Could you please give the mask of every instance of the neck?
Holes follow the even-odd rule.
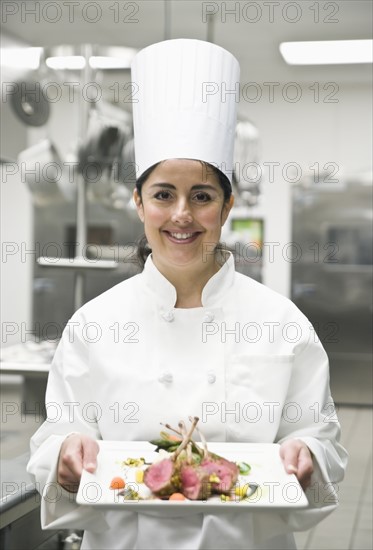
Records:
[[[153,256],[153,261],[158,270],[162,273],[175,288],[177,295],[177,299],[175,307],[180,308],[188,308],[201,307],[202,303],[201,299],[203,289],[210,278],[218,272],[220,268],[219,264],[213,258],[212,262],[201,264],[192,267],[188,266],[165,266],[155,258]]]

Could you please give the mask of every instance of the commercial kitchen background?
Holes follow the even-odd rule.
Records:
[[[137,50],[162,39],[183,37],[210,40],[231,51],[241,63],[241,86],[236,91],[241,132],[238,136],[240,156],[236,159],[242,169],[236,191],[237,201],[222,238],[244,255],[237,267],[295,301],[313,321],[331,358],[331,383],[352,461],[341,497],[341,510],[315,530],[298,537],[300,548],[372,548],[371,450],[372,358],[371,346],[372,112],[372,64],[290,66],[278,51],[281,41],[368,39],[372,33],[372,2],[367,1],[230,2],[164,1],[106,2],[2,2],[1,195],[2,282],[1,287],[2,359],[2,402],[25,404],[33,410],[32,400],[43,389],[51,351],[54,337],[73,311],[76,269],[38,266],[38,256],[73,257],[76,252],[76,203],[73,187],[66,176],[53,180],[53,171],[43,172],[43,165],[83,161],[91,154],[105,166],[114,160],[131,158],[130,135],[131,91],[129,70],[70,71],[48,68],[42,59],[64,53],[105,55],[108,47],[129,47]],[[88,185],[87,222],[91,265],[97,256],[108,261],[126,257],[142,228],[127,203],[133,180],[116,175]],[[36,427],[20,406],[19,413],[2,416],[4,467],[27,451],[29,436]],[[134,271],[121,261],[116,269],[85,273],[84,299],[90,298]],[[44,47],[40,68],[30,71],[6,62],[7,51],[16,48]],[[34,83],[36,95],[22,96],[21,82]],[[89,105],[87,82],[97,83],[89,91],[103,94]],[[45,113],[43,91],[49,100],[49,117]],[[124,146],[116,158],[120,137]],[[213,89],[223,97],[228,90]],[[88,123],[86,118],[88,105],[91,109]],[[251,241],[258,246],[244,248]],[[262,255],[255,255],[262,244]]]

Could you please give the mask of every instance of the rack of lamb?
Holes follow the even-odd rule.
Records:
[[[168,435],[162,432],[163,439],[150,442],[161,448],[174,451],[165,458],[148,466],[144,473],[144,483],[157,497],[166,498],[176,492],[180,492],[187,498],[191,500],[205,500],[213,494],[229,494],[237,481],[239,473],[239,468],[235,463],[208,451],[206,441],[197,426],[199,419],[189,417],[191,425],[188,431],[183,421],[179,422],[177,431],[166,423],[165,427],[176,433],[177,437]],[[202,448],[191,438],[194,431],[198,432],[202,444]]]

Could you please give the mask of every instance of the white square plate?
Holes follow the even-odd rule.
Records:
[[[284,508],[291,509],[308,507],[308,501],[296,477],[286,473],[279,455],[279,444],[223,443],[208,443],[208,449],[231,461],[248,463],[251,467],[250,475],[239,475],[238,486],[258,484],[258,488],[252,495],[241,500],[234,497],[229,501],[222,501],[219,494],[204,500],[192,501],[188,499],[181,501],[158,500],[143,483],[139,484],[135,483],[135,473],[138,468],[123,466],[123,462],[128,458],[144,458],[147,463],[152,463],[159,455],[154,451],[155,447],[147,442],[129,442],[99,441],[100,449],[98,457],[98,466],[94,474],[83,472],[77,496],[77,504],[114,509],[125,509],[160,514],[178,511],[180,513],[202,512],[211,513],[219,511],[257,508],[268,509]],[[125,500],[118,490],[110,489],[110,482],[116,475],[125,479],[126,487],[131,487],[139,493],[140,500]]]

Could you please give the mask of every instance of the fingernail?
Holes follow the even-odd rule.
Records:
[[[88,463],[85,465],[85,469],[88,470],[96,468],[94,467],[96,466],[92,463]]]
[[[292,472],[294,473],[297,472],[297,468],[293,465],[292,466],[291,464],[287,466],[287,469],[289,473]]]

